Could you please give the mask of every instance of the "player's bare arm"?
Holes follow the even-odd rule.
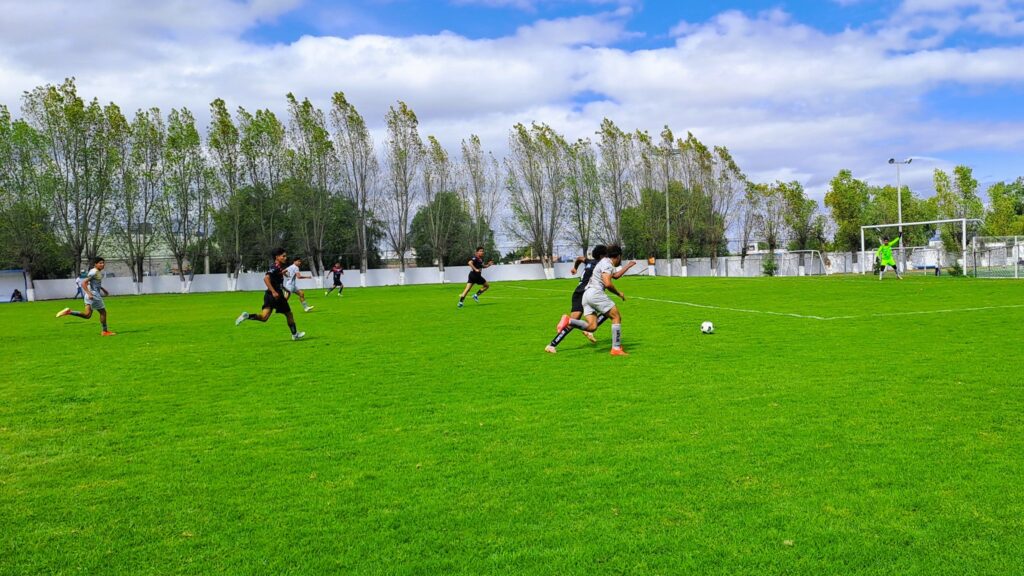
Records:
[[[606,272],[602,274],[602,281],[606,289],[619,296],[621,300],[625,301],[626,299],[625,295],[615,287],[612,281],[612,274]]]
[[[636,260],[632,260],[623,266],[611,276],[615,279],[619,279],[632,267],[636,265]]]

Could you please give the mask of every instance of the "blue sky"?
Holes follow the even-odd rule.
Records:
[[[918,157],[903,178],[921,196],[931,195],[932,171],[968,163],[984,185],[1024,174],[1024,0],[871,0],[769,1],[519,0],[173,0],[155,3],[126,0],[39,0],[34,3],[0,0],[0,102],[16,110],[22,91],[75,75],[82,95],[118,103],[123,109],[189,107],[203,123],[210,100],[223,97],[230,105],[284,112],[284,93],[293,92],[326,108],[334,91],[345,91],[380,138],[386,109],[400,99],[417,111],[423,135],[433,134],[452,151],[472,133],[500,157],[514,123],[545,122],[571,138],[592,137],[604,117],[628,131],[644,130],[657,135],[666,124],[679,136],[691,131],[706,144],[727,146],[753,181],[798,180],[819,200],[832,177],[843,167],[875,185],[895,180],[888,157]]]
[[[668,31],[681,20],[701,22],[727,10],[737,10],[753,14],[769,9],[782,9],[804,22],[823,30],[839,31],[844,28],[865,26],[884,18],[900,5],[894,1],[863,1],[844,5],[826,0],[793,2],[750,1],[722,2],[669,1],[655,2],[614,2],[600,3],[575,1],[537,2],[533,8],[523,8],[514,4],[460,3],[441,0],[358,0],[340,3],[320,0],[307,2],[296,10],[252,30],[249,37],[262,42],[290,42],[306,34],[325,34],[345,36],[360,34],[378,34],[404,36],[418,34],[435,34],[446,30],[471,38],[491,38],[513,34],[519,26],[526,26],[539,19],[564,18],[622,7],[631,9],[629,29],[644,36],[620,44],[634,48],[656,47],[672,44]]]

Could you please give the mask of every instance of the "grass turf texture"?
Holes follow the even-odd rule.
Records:
[[[610,331],[602,326],[597,347],[571,333],[554,357],[542,352],[570,299],[571,281],[498,283],[477,302],[455,309],[459,285],[347,290],[343,299],[309,291],[315,311],[295,314],[308,339],[292,343],[283,318],[232,325],[240,310],[257,311],[260,293],[108,298],[112,338],[99,338],[99,322],[52,316],[71,301],[0,306],[4,366],[0,386],[0,574],[339,573],[394,574],[1007,574],[1024,572],[1024,391],[1021,358],[1024,308],[978,308],[1024,305],[1024,283],[921,277],[880,282],[872,277],[751,279],[621,279],[625,294],[746,310],[707,309],[631,297],[623,306],[626,359],[608,356]],[[703,319],[716,323],[714,336],[699,334]],[[765,315],[761,311],[817,316],[834,320]]]

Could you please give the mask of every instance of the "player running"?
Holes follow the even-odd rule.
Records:
[[[108,330],[107,319],[107,314],[103,297],[110,293],[102,287],[103,271],[106,263],[102,257],[96,257],[93,266],[80,282],[80,288],[83,293],[85,308],[84,312],[73,311],[69,308],[65,308],[56,314],[57,318],[69,315],[85,319],[91,318],[94,309],[99,312],[102,329],[101,336],[112,336],[117,334]]]
[[[336,262],[328,272],[333,276],[333,286],[325,292],[325,296],[329,295],[330,292],[337,288],[339,297],[342,297],[343,286],[341,278],[343,274],[343,268],[340,262]]]
[[[879,277],[881,281],[887,268],[891,266],[898,279],[902,279],[893,256],[892,247],[897,244],[902,237],[902,231],[900,231],[897,237],[890,242],[887,236],[882,237],[881,245],[876,252],[876,257],[878,258],[880,268]]]
[[[482,275],[482,269],[489,267],[493,265],[493,260],[488,261],[485,265],[482,259],[484,255],[484,247],[478,246],[473,257],[469,260],[468,264],[471,269],[469,273],[467,283],[460,296],[457,308],[463,308],[465,298],[473,286],[478,284],[483,286],[472,296],[474,300],[479,302],[479,296],[489,289],[489,284]]]
[[[297,283],[298,279],[307,278],[311,278],[311,275],[302,275],[301,271],[302,257],[297,257],[293,259],[293,264],[284,269],[284,280],[283,285],[288,294],[285,298],[290,298],[291,293],[298,294],[300,301],[305,312],[309,312],[314,306],[308,304],[305,298],[305,292],[297,288]]]
[[[579,283],[573,291],[570,317],[574,319],[580,319],[583,313],[583,306],[582,301],[583,295],[592,277],[594,267],[605,255],[608,249],[603,245],[597,245],[592,251],[592,260],[585,257],[579,257],[575,260],[571,273],[575,276],[581,264],[583,268]],[[573,326],[565,326],[555,337],[545,349],[546,352],[553,354],[557,353],[557,347],[567,334],[573,330]],[[617,279],[623,275],[634,263],[630,262],[612,276]],[[587,331],[582,331],[583,335],[592,343],[596,343],[596,339],[592,333]],[[598,327],[607,320],[607,316],[601,314],[596,322]]]
[[[622,349],[621,340],[621,315],[617,307],[607,295],[604,290],[612,291],[625,302],[625,295],[615,287],[612,281],[615,277],[616,269],[621,263],[621,247],[613,245],[608,247],[606,255],[595,267],[582,299],[583,311],[586,321],[572,318],[568,315],[563,315],[557,326],[559,333],[570,325],[581,330],[592,332],[596,330],[598,323],[597,317],[599,313],[612,319],[612,344],[611,355],[618,356],[624,356],[629,355]],[[626,268],[635,265],[635,261],[631,261]]]
[[[286,251],[282,248],[276,248],[273,253],[274,261],[264,278],[264,282],[267,288],[264,295],[263,308],[259,315],[243,312],[235,321],[236,326],[247,320],[252,320],[260,322],[266,322],[274,311],[285,315],[293,340],[298,340],[304,337],[305,333],[297,331],[293,315],[287,300],[283,292],[283,267],[287,259]]]

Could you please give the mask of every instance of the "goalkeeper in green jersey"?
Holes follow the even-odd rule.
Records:
[[[879,280],[882,280],[884,273],[888,267],[892,267],[898,279],[902,279],[893,256],[892,247],[897,244],[902,237],[902,230],[897,237],[890,241],[887,236],[882,236],[882,242],[876,253],[876,257],[879,261]]]

